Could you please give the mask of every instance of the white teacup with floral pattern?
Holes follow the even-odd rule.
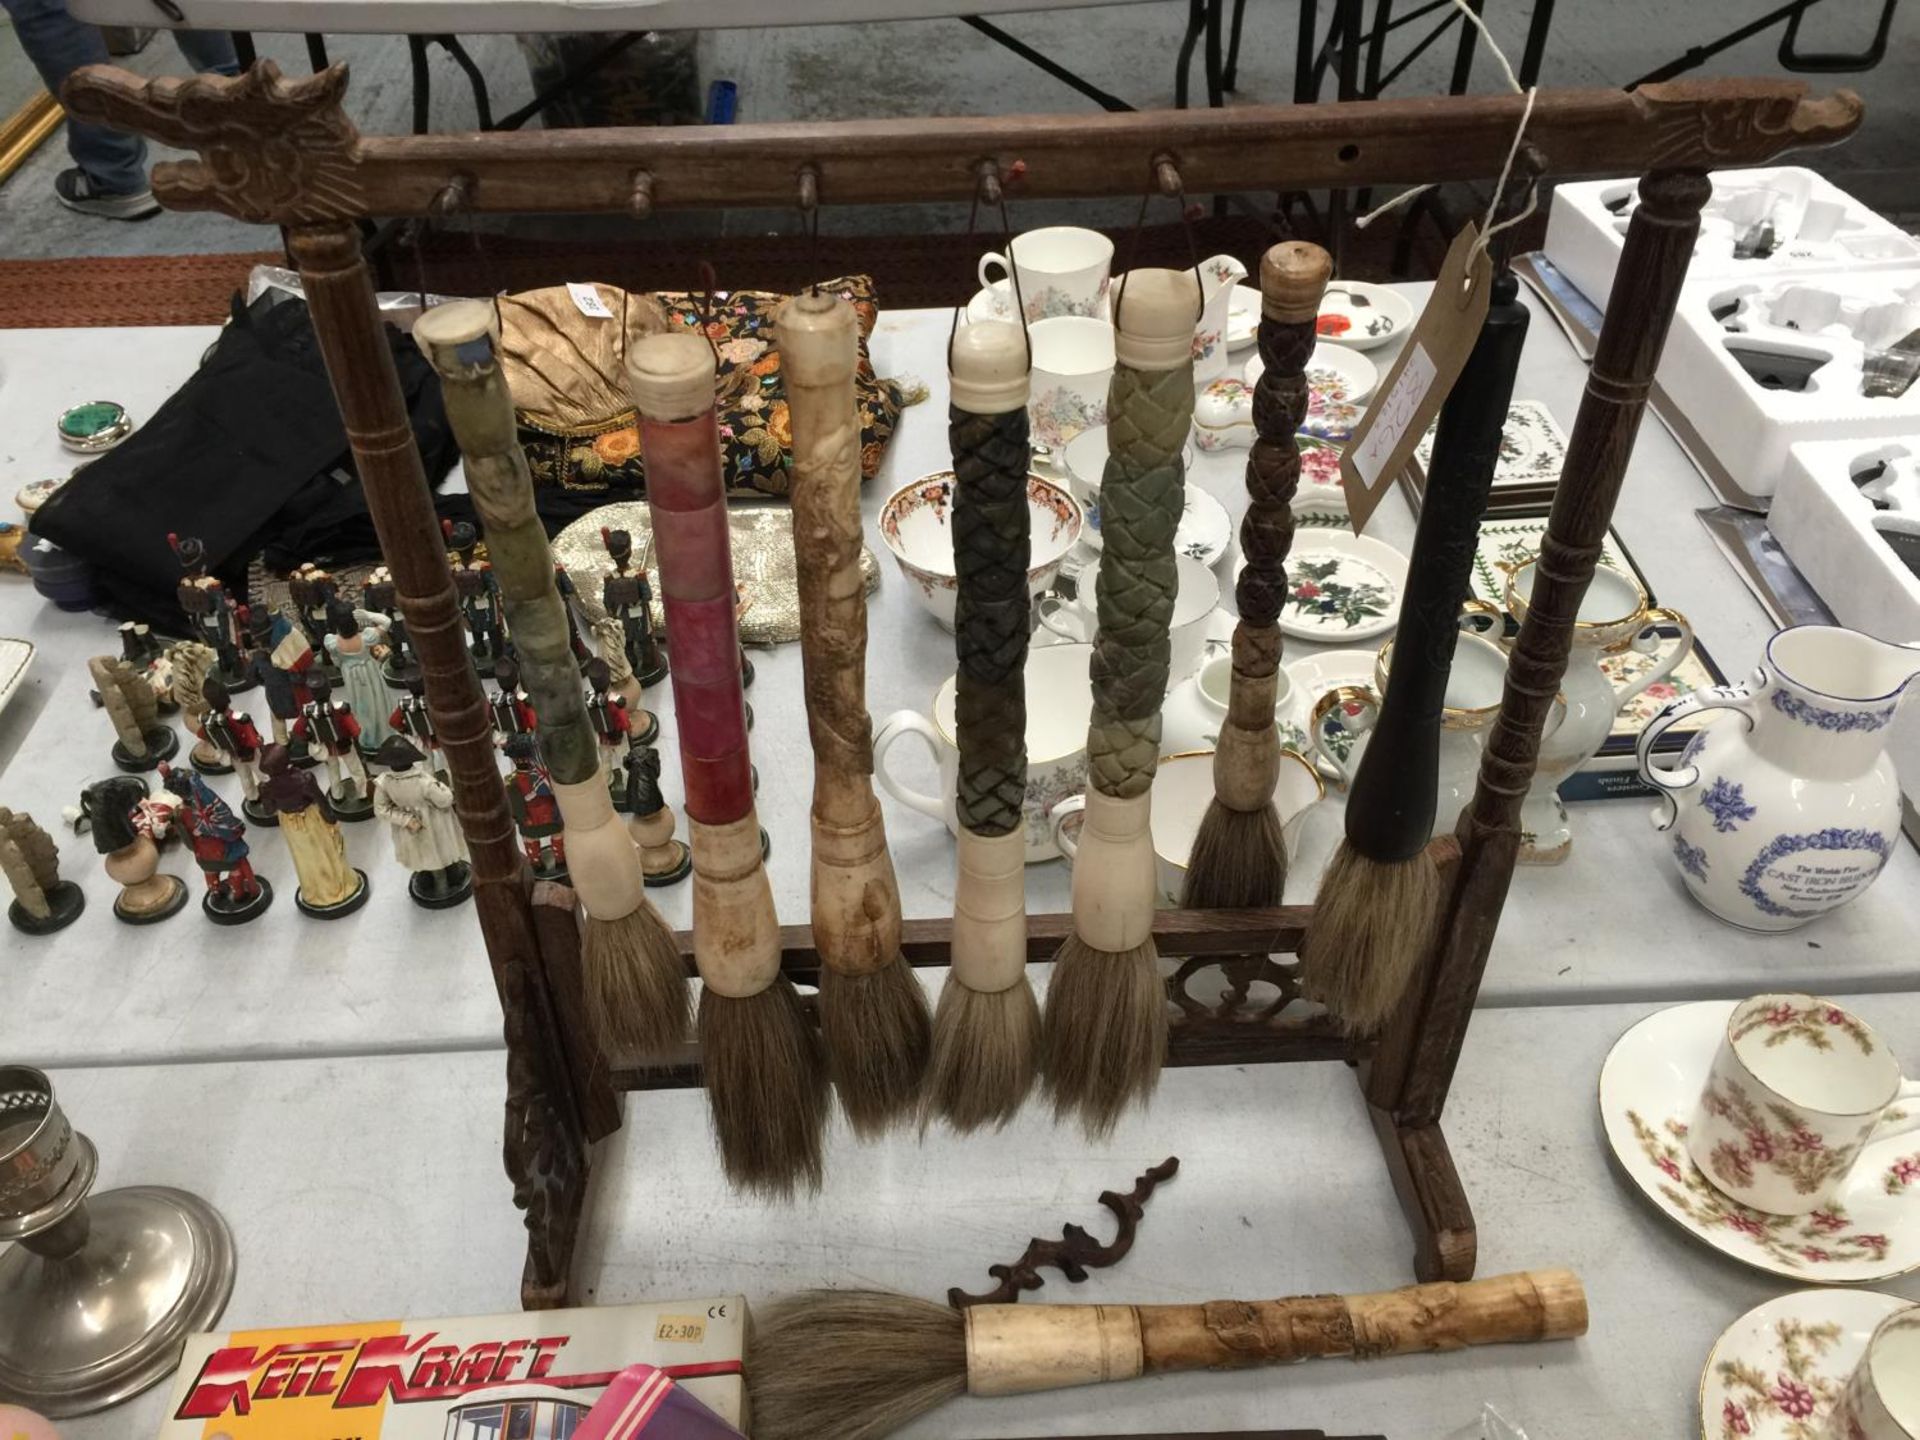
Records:
[[[1028,332],[1032,360],[1028,408],[1031,436],[1058,456],[1083,430],[1107,424],[1108,389],[1115,364],[1115,330],[1109,321],[1078,316],[1062,316],[1031,323]]]
[[[900,488],[883,503],[878,521],[882,540],[930,614],[949,632],[956,627],[958,587],[952,528],[953,471],[924,476]],[[1030,533],[1029,590],[1036,599],[1052,587],[1064,559],[1081,533],[1085,520],[1079,505],[1064,488],[1030,473],[1027,487]]]
[[[977,263],[978,284],[989,290],[1017,267],[1020,298],[1028,322],[1063,316],[1101,316],[1108,292],[1114,248],[1112,240],[1098,232],[1080,227],[1056,226],[1030,230],[1015,236],[1008,248],[1011,253],[987,252]]]
[[[1920,1440],[1920,1304],[1887,1315],[1876,1328],[1851,1377],[1831,1411],[1823,1434],[1830,1440]]]
[[[1721,1192],[1757,1210],[1780,1215],[1805,1214],[1830,1204],[1866,1142],[1920,1129],[1920,1107],[1894,1108],[1899,1101],[1920,1102],[1920,1081],[1903,1081],[1898,1061],[1871,1027],[1834,1002],[1805,994],[1778,993],[1755,996],[1734,1008],[1687,1133],[1687,1149],[1700,1170]]]

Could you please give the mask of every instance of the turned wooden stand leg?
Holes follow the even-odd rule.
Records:
[[[371,281],[353,225],[333,223],[293,227],[288,245],[299,268],[312,318],[372,516],[422,670],[429,709],[443,749],[472,860],[476,913],[505,1013],[508,1066],[505,1162],[529,1231],[529,1251],[521,1298],[531,1308],[565,1303],[574,1237],[586,1191],[588,1129],[534,924],[527,873],[509,815],[481,687],[465,645],[451,573]]]

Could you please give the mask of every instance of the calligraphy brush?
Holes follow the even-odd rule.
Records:
[[[626,362],[648,479],[647,494],[666,623],[691,853],[694,953],[702,985],[698,1016],[704,1081],[724,1169],[732,1183],[777,1195],[820,1183],[827,1088],[821,1045],[792,981],[782,972],[780,927],[764,862],[756,813],[735,613],[737,604],[715,405],[717,362],[711,343],[696,330],[642,337],[628,347]]]
[[[1459,378],[1441,407],[1425,501],[1417,526],[1394,644],[1392,676],[1346,804],[1344,837],[1323,877],[1301,953],[1304,987],[1353,1033],[1370,1033],[1383,1023],[1398,1004],[1430,945],[1444,904],[1444,881],[1429,847],[1437,805],[1439,734],[1462,603],[1468,596],[1480,520],[1487,504],[1529,317],[1510,270],[1493,278],[1489,310]]]
[[[955,473],[952,514],[957,581],[955,726],[958,751],[956,869],[950,970],[936,1010],[925,1109],[964,1131],[1009,1120],[1025,1101],[1035,1079],[1041,1014],[1026,969],[1025,859],[1026,703],[1024,670],[1029,648],[1031,600],[1027,578],[1030,562],[1028,348],[1020,326],[991,320],[958,329],[949,345],[950,391],[949,438]]]
[[[500,365],[498,319],[492,303],[465,299],[430,308],[416,321],[412,338],[440,376],[447,415],[460,448],[469,491],[485,528],[491,566],[539,728],[540,744],[561,812],[570,881],[587,915],[582,942],[582,963],[594,1028],[607,1047],[658,1055],[683,1042],[691,1020],[685,969],[671,930],[646,897],[638,855],[615,813],[587,710],[547,536],[535,508],[532,478],[518,439],[513,403]]]
[[[1097,627],[1090,667],[1092,705],[1088,736],[1089,778],[1082,831],[1072,877],[1072,933],[1057,951],[1042,1020],[1042,1071],[1058,1115],[1077,1111],[1090,1134],[1109,1133],[1128,1104],[1150,1095],[1163,1064],[1168,1032],[1167,1000],[1152,934],[1157,885],[1150,829],[1150,791],[1158,761],[1161,710],[1170,670],[1169,628],[1177,586],[1173,538],[1184,506],[1182,455],[1195,401],[1190,346],[1201,297],[1193,272],[1138,268],[1122,276],[1113,294],[1117,362],[1109,388],[1109,453],[1101,489],[1103,555],[1096,586]]]
[[[808,1440],[827,1433],[839,1440],[878,1440],[954,1398],[1029,1393],[1173,1372],[1240,1368],[1343,1356],[1363,1359],[1460,1349],[1464,1346],[1566,1339],[1585,1334],[1588,1318],[1584,1289],[1573,1271],[1549,1268],[1469,1281],[1422,1284],[1384,1292],[1195,1304],[1127,1305],[990,1304],[961,1309],[877,1291],[814,1291],[790,1297],[756,1313],[748,1385],[756,1440]]]
[[[1242,908],[1280,905],[1285,887],[1287,862],[1281,822],[1274,802],[1281,748],[1274,717],[1282,643],[1277,621],[1288,590],[1285,563],[1295,530],[1291,504],[1299,479],[1300,455],[1296,432],[1307,414],[1309,395],[1305,372],[1314,347],[1316,318],[1331,270],[1331,256],[1317,245],[1289,241],[1268,249],[1260,265],[1262,311],[1257,342],[1265,367],[1257,383],[1253,410],[1256,438],[1245,467],[1249,504],[1240,532],[1243,565],[1236,583],[1237,622],[1234,629],[1228,711],[1213,757],[1215,793],[1191,846],[1182,905],[1188,908]]]
[[[867,601],[861,572],[860,425],[854,390],[859,326],[852,304],[835,294],[811,288],[786,301],[775,319],[792,427],[791,497],[807,721],[815,765],[811,821],[811,930],[820,961],[819,1015],[830,1075],[854,1132],[870,1135],[917,1108],[932,1036],[927,995],[901,953],[902,905],[872,776],[872,726],[865,700]]]

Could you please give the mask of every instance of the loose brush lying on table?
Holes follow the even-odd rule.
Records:
[[[839,1440],[878,1440],[961,1394],[1007,1395],[1190,1370],[1239,1368],[1339,1356],[1367,1359],[1489,1344],[1573,1338],[1587,1331],[1587,1298],[1576,1274],[1549,1268],[1459,1283],[1442,1282],[1368,1294],[1158,1305],[977,1305],[961,1310],[901,1295],[872,1291],[812,1291],[775,1303],[758,1316],[748,1380],[756,1440],[804,1440],[827,1433]]]

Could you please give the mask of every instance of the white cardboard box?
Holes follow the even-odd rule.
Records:
[[[1752,496],[1766,498],[1777,490],[1791,447],[1806,441],[1871,440],[1920,434],[1920,383],[1898,398],[1867,397],[1860,392],[1866,355],[1920,326],[1920,264],[1906,268],[1850,273],[1781,273],[1759,282],[1722,279],[1690,280],[1684,287],[1657,376],[1666,395],[1735,484]],[[1750,369],[1786,369],[1796,359],[1819,365],[1803,389],[1771,388]]]
[[[1920,530],[1920,426],[1893,440],[1845,440],[1794,444],[1767,522],[1785,553],[1822,598],[1840,624],[1893,643],[1920,642],[1920,580],[1882,541],[1872,524],[1877,513],[1905,514]],[[1920,701],[1908,700],[1895,719],[1888,745],[1909,801],[1920,806]],[[1889,471],[1872,487],[1898,508],[1880,513],[1852,478],[1884,458]]]
[[[1806,270],[1857,271],[1920,263],[1920,242],[1813,171],[1797,166],[1719,172],[1709,176],[1714,191],[1703,212],[1701,229],[1687,278],[1765,283],[1775,275]],[[1554,191],[1543,250],[1549,260],[1602,311],[1608,303],[1638,182],[1620,179],[1563,184]],[[1735,258],[1735,240],[1763,214],[1773,223],[1779,243],[1767,258]]]

